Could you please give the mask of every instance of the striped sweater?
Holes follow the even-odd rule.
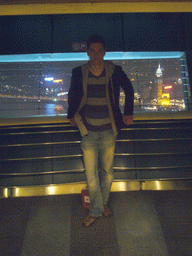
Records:
[[[120,66],[115,65],[109,61],[105,61],[104,63],[106,74],[106,82],[105,80],[106,88],[106,99],[109,111],[110,120],[112,125],[112,129],[115,135],[117,135],[119,131],[124,125],[121,111],[119,106],[120,86],[124,90],[125,94],[125,98],[124,115],[133,115],[133,105],[134,93],[133,88],[130,81]],[[69,105],[67,117],[71,120],[73,117],[79,129],[82,137],[88,134],[88,131],[83,121],[81,114],[83,108],[87,101],[87,87],[90,64],[89,62],[84,65],[77,67],[72,70],[71,85],[68,94],[68,103]]]
[[[88,76],[87,93],[87,98],[84,106],[81,111],[81,114],[84,124],[89,131],[102,131],[110,129],[112,129],[111,121],[110,119],[107,101],[106,96],[106,74],[105,69],[99,77],[94,76],[90,71]]]

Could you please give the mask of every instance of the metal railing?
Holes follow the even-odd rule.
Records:
[[[1,125],[1,168],[0,177],[1,197],[32,195],[35,188],[38,190],[33,195],[68,193],[77,193],[85,184],[85,179],[82,153],[80,147],[80,143],[81,139],[79,131],[70,126],[66,119],[61,122],[40,122],[31,122],[31,124]],[[181,119],[156,119],[152,120],[146,119],[140,120],[137,118],[131,127],[125,128],[117,138],[117,144],[115,156],[114,167],[115,180],[113,184],[112,191],[122,191],[142,189],[168,189],[176,188],[176,181],[182,182],[182,189],[191,187],[192,169],[192,122],[191,115],[187,118]],[[187,179],[189,183],[184,183]]]

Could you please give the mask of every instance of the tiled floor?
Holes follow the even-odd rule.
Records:
[[[91,227],[86,228],[81,225],[85,212],[82,208],[80,195],[70,195],[39,197],[23,198],[0,199],[0,218],[1,222],[0,241],[1,255],[4,256],[42,256],[46,255],[55,256],[79,256],[83,255],[116,256],[164,256],[168,255],[173,256],[192,256],[192,191],[136,191],[134,192],[127,192],[111,193],[110,200],[110,204],[113,212],[113,216],[110,220],[102,217],[97,220]]]

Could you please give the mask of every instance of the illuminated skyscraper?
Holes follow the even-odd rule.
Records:
[[[162,99],[163,83],[163,75],[162,68],[160,66],[160,62],[156,71],[157,83],[157,99],[159,107],[161,104],[162,106]]]

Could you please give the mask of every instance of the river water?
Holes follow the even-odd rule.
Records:
[[[24,116],[45,115],[53,115],[66,114],[67,112],[67,102],[63,101],[57,102],[53,102],[43,101],[39,102],[36,100],[23,99],[7,98],[0,98],[0,116],[1,118],[8,117],[20,117]]]

